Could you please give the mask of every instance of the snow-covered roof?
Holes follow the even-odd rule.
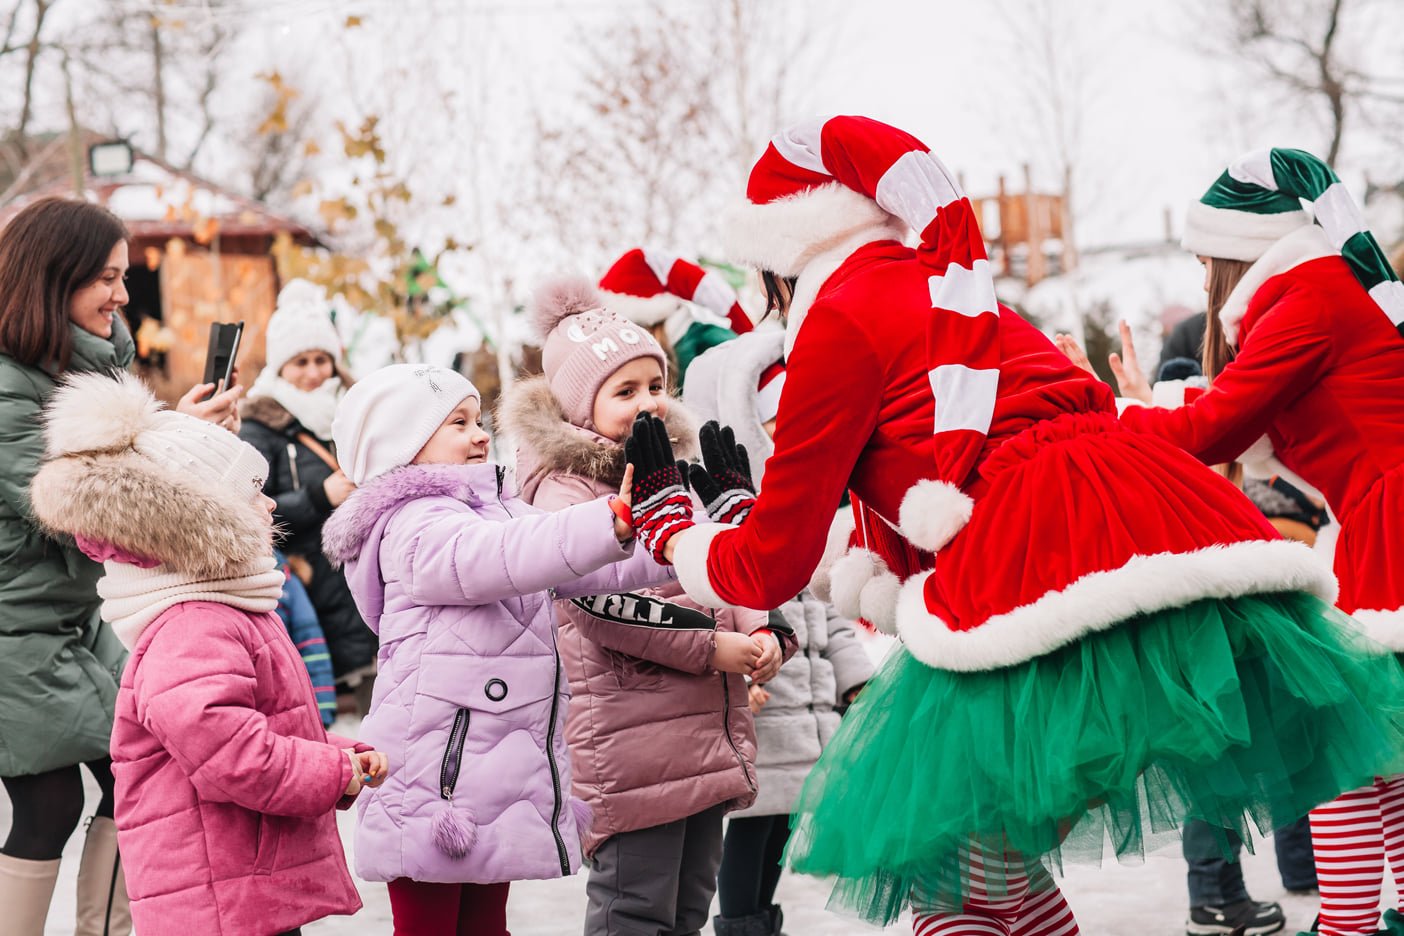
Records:
[[[125,222],[134,239],[161,239],[193,236],[197,225],[215,219],[221,237],[269,236],[286,231],[303,243],[316,243],[316,236],[303,224],[273,211],[264,205],[137,151],[130,171],[118,176],[86,177],[84,196],[110,209]],[[64,177],[23,194],[0,209],[0,227],[27,204],[43,197],[74,194],[71,180]]]

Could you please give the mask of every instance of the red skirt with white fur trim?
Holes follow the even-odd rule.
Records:
[[[1177,447],[1159,438],[1126,430],[1111,414],[1074,414],[1037,424],[1001,446],[979,469],[988,489],[977,501],[969,523],[937,554],[933,571],[907,579],[897,602],[897,628],[912,655],[931,666],[958,671],[987,670],[1022,663],[1141,614],[1187,605],[1201,599],[1301,590],[1334,602],[1336,580],[1320,557],[1306,546],[1284,541],[1236,487]]]

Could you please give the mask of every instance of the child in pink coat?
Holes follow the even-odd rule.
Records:
[[[757,794],[754,721],[747,704],[746,677],[768,680],[797,645],[792,632],[771,633],[765,613],[746,609],[704,610],[673,587],[557,603],[561,650],[574,698],[567,722],[576,794],[592,807],[593,818],[584,840],[591,865],[585,931],[589,936],[621,933],[654,935],[697,932],[707,919],[721,856],[723,813],[752,805]],[[544,510],[562,510],[615,489],[626,470],[623,442],[640,412],[664,417],[682,455],[692,452],[695,431],[682,405],[665,393],[667,357],[648,331],[606,310],[597,292],[584,280],[560,282],[544,288],[536,300],[537,325],[544,337],[543,376],[515,386],[503,412],[503,427],[517,443],[518,473],[524,499]]]
[[[163,408],[135,377],[75,376],[55,393],[47,413],[47,462],[32,482],[34,515],[53,532],[74,536],[86,555],[105,563],[102,614],[131,652],[120,684],[111,747],[116,787],[116,822],[135,928],[143,936],[265,936],[288,933],[327,915],[355,913],[361,905],[344,858],[333,810],[351,803],[364,784],[379,785],[389,772],[385,757],[324,731],[306,669],[274,611],[283,583],[272,554],[272,501],[260,493],[268,467],[257,451],[223,428]]]

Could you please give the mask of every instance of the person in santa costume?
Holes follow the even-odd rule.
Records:
[[[831,518],[846,486],[860,502],[859,548],[833,565],[833,595],[903,638],[826,750],[800,795],[788,857],[798,871],[837,878],[832,904],[884,924],[912,905],[920,934],[1067,934],[1077,929],[1043,862],[1081,857],[1099,861],[1108,835],[1118,855],[1139,855],[1194,817],[1248,837],[1249,823],[1267,831],[1368,780],[1399,754],[1404,678],[1392,660],[1373,654],[1332,603],[1335,579],[1307,546],[1283,541],[1240,491],[1174,444],[1120,424],[1110,389],[1073,364],[1041,333],[998,302],[973,209],[952,176],[919,139],[869,118],[839,117],[799,125],[774,137],[750,175],[747,204],[731,221],[731,247],[763,272],[786,323],[787,376],[762,495],[748,494],[743,453],[703,441],[707,466],[690,477],[709,514],[731,522],[693,525],[664,430],[642,419],[629,446],[635,466],[634,521],[643,545],[674,563],[685,590],[705,605],[774,608],[798,593],[821,558]]]
[[[1182,244],[1204,262],[1209,303],[1204,356],[1208,390],[1162,380],[1151,391],[1125,331],[1123,354],[1113,361],[1123,393],[1154,405],[1127,407],[1122,416],[1123,426],[1167,440],[1206,462],[1275,463],[1322,494],[1341,524],[1334,559],[1339,609],[1352,615],[1369,637],[1395,653],[1404,652],[1404,461],[1404,290],[1346,189],[1326,163],[1298,149],[1252,151],[1236,160],[1189,210]],[[1330,936],[1381,932],[1404,935],[1404,896],[1377,930],[1380,891],[1386,862],[1404,886],[1404,776],[1384,776],[1313,811],[1311,822],[1322,903],[1319,931]]]
[[[622,255],[601,278],[598,285],[610,310],[652,331],[670,357],[677,387],[681,388],[691,361],[711,347],[750,331],[755,326],[734,289],[719,272],[704,270],[701,266],[654,248],[634,248]]]

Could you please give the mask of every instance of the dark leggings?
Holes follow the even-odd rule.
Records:
[[[722,861],[718,875],[718,894],[721,916],[730,919],[757,914],[771,907],[781,873],[781,859],[790,832],[788,814],[730,819],[723,843]]]
[[[0,853],[16,859],[46,861],[60,858],[65,845],[77,827],[84,807],[84,790],[79,764],[38,774],[0,778],[12,804],[12,825]],[[112,819],[114,812],[114,782],[109,758],[84,764],[95,778],[102,792],[96,815]]]

